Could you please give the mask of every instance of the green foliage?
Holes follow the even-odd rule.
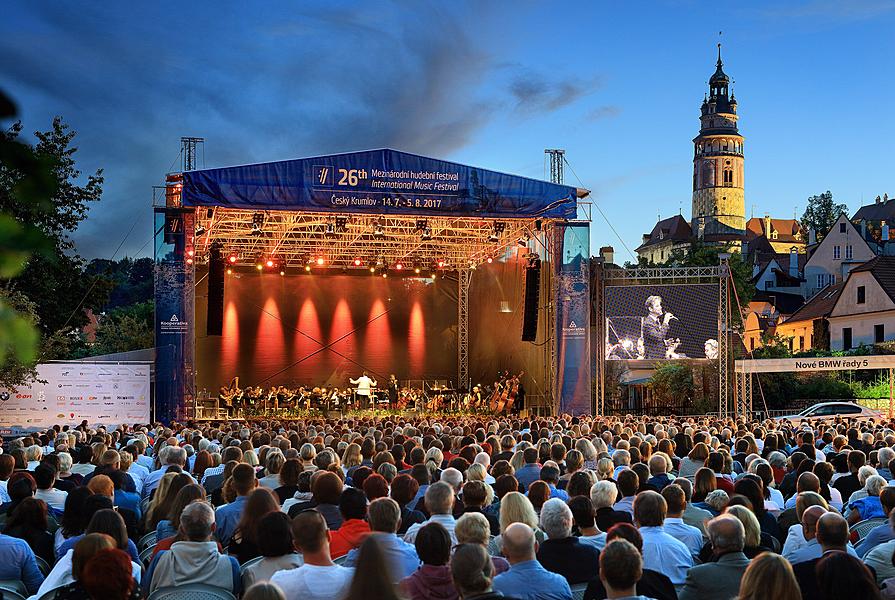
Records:
[[[98,355],[144,349],[154,347],[153,303],[149,301],[115,309],[102,317],[96,334],[96,341],[90,350],[90,355]]]
[[[650,381],[650,388],[654,399],[661,404],[679,404],[685,400],[692,400],[694,393],[694,379],[692,369],[689,364],[684,364],[673,361],[669,361],[657,368]]]
[[[107,304],[102,309],[107,310],[152,300],[154,296],[154,264],[152,258],[133,259],[126,257],[118,261],[112,261],[105,259],[95,259],[89,262],[85,269],[87,273],[101,277],[109,282],[110,288]]]
[[[716,266],[720,263],[719,255],[727,250],[714,246],[706,245],[694,242],[688,250],[674,250],[664,266]],[[752,266],[748,264],[740,253],[732,253],[728,263],[736,291],[740,306],[745,308],[754,296],[755,288],[752,282]]]
[[[761,346],[752,352],[752,357],[756,359],[785,358],[791,358],[792,354],[789,348],[788,342],[789,338],[785,338],[775,334],[770,336],[766,331],[761,338]]]
[[[822,239],[834,224],[841,214],[849,212],[846,204],[840,203],[834,203],[832,194],[829,190],[819,195],[809,197],[807,206],[801,220],[802,229],[806,232],[811,228],[815,229],[818,242]]]

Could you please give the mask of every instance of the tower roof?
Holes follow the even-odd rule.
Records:
[[[716,70],[710,79],[710,85],[725,85],[729,84],[730,80],[727,74],[723,70],[723,62],[721,56],[721,44],[718,42],[718,59],[716,65]]]

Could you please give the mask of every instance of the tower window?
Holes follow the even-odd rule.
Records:
[[[723,172],[723,184],[726,186],[733,186],[733,171],[730,169],[725,169]]]

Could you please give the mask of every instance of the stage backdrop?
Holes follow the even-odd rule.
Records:
[[[349,377],[357,377],[364,369],[383,384],[391,372],[400,379],[457,379],[456,333],[457,319],[456,282],[449,279],[411,278],[352,275],[289,275],[243,272],[226,275],[225,285],[223,336],[205,336],[207,301],[207,278],[197,269],[196,312],[197,334],[197,381],[199,390],[206,389],[212,394],[238,374],[241,386],[301,385],[346,387]]]

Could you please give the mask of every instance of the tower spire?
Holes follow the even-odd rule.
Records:
[[[718,49],[718,56],[717,65],[720,69],[723,65],[721,54],[721,42],[719,41],[717,45]]]

